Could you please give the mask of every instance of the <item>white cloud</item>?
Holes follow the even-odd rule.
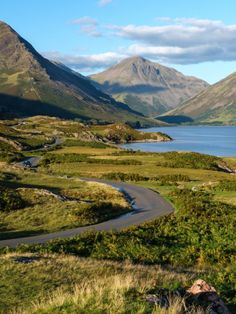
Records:
[[[71,24],[86,25],[96,25],[98,24],[97,20],[93,18],[88,16],[83,16],[85,17],[81,17],[77,19],[72,20],[71,23]]]
[[[109,35],[113,39],[118,36],[129,40],[129,44],[113,51],[89,55],[64,55],[57,52],[46,53],[45,56],[54,60],[59,61],[76,70],[83,73],[90,73],[107,68],[118,62],[122,59],[134,55],[140,55],[160,63],[181,65],[194,64],[211,61],[236,61],[236,25],[225,25],[222,21],[182,18],[175,19],[165,18],[158,18],[159,24],[163,22],[163,25],[150,26],[146,25],[129,25],[123,26],[107,25],[105,29],[100,26],[99,30],[105,31],[104,36]],[[87,16],[73,21],[71,23],[80,25],[80,30],[92,36],[102,36],[98,30],[99,25],[97,20]]]
[[[88,16],[84,16],[77,19],[75,19],[70,22],[72,24],[79,25],[80,27],[81,32],[85,33],[90,36],[95,37],[101,37],[102,35],[102,33],[98,30],[99,24],[97,20],[93,18]]]
[[[91,73],[111,66],[127,56],[126,54],[119,53],[113,52],[109,52],[97,54],[87,55],[71,55],[61,54],[58,52],[47,52],[43,55],[49,59],[60,62],[77,71],[82,73],[87,72]]]
[[[102,7],[107,5],[113,1],[114,0],[99,0],[98,3],[98,5]]]
[[[166,62],[171,63],[187,64],[196,63],[207,61],[222,60],[227,61],[236,60],[236,24],[232,25],[226,25],[221,21],[181,18],[182,19],[159,18],[158,20],[168,24],[154,26],[140,25],[113,26],[114,35],[136,42],[129,47],[129,53],[141,54],[158,58]]]

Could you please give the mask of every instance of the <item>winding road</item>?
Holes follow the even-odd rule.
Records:
[[[48,234],[43,234],[35,236],[24,237],[5,240],[0,240],[0,247],[6,246],[15,247],[20,244],[38,244],[47,242],[51,240],[75,236],[87,231],[118,231],[131,226],[140,224],[171,213],[174,211],[173,207],[157,193],[147,188],[130,184],[99,179],[91,178],[85,178],[82,180],[105,183],[123,191],[132,201],[132,205],[134,209],[132,212],[107,221],[94,225],[75,228],[63,231],[60,231]],[[39,160],[39,157],[32,157],[27,160],[34,161],[33,166],[36,166]],[[23,166],[22,162],[21,166]]]

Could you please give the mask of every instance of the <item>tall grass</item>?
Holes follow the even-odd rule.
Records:
[[[89,258],[77,258],[73,256],[58,255],[28,254],[13,253],[0,256],[0,275],[1,279],[0,292],[0,313],[35,314],[63,313],[64,314],[87,314],[106,313],[110,314],[117,313],[151,313],[180,313],[184,306],[184,301],[180,298],[176,298],[172,299],[170,308],[166,310],[160,308],[154,304],[146,301],[147,295],[155,294],[161,287],[172,291],[179,287],[190,287],[196,278],[202,277],[203,273],[200,270],[164,268],[157,265],[147,265],[133,264],[129,261],[125,261],[120,263],[93,259]],[[23,257],[32,259],[31,263],[22,263],[16,260]]]
[[[185,301],[183,298],[179,297],[170,298],[170,304],[169,308],[162,308],[157,305],[148,303],[145,299],[145,293],[154,284],[154,280],[150,278],[146,278],[141,281],[139,277],[132,274],[115,274],[111,276],[106,276],[98,280],[96,278],[76,284],[72,292],[65,292],[61,289],[59,289],[49,296],[48,299],[42,300],[33,304],[33,305],[29,310],[22,312],[22,314],[37,313],[43,314],[49,313],[78,314],[76,313],[97,314],[114,314],[137,313],[142,314],[146,313],[159,314],[181,314],[186,310]],[[193,306],[186,312],[190,314],[203,314],[204,312],[199,308]]]

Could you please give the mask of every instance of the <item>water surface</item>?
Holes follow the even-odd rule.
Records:
[[[142,131],[147,132],[162,132],[168,134],[175,140],[171,142],[136,143],[126,144],[122,145],[122,147],[130,149],[151,152],[183,151],[190,151],[203,153],[218,156],[236,156],[236,126],[180,126],[176,127],[158,127],[146,129],[142,129]]]

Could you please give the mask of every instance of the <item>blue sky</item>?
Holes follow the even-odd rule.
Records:
[[[236,22],[235,18],[236,6],[236,0],[201,0],[195,1],[175,0],[68,0],[8,0],[1,3],[0,19],[11,25],[16,31],[33,44],[35,48],[49,58],[60,61],[84,74],[100,71],[126,57],[134,55],[141,55],[152,60],[175,68],[185,74],[199,77],[213,83],[223,78],[236,70]]]

